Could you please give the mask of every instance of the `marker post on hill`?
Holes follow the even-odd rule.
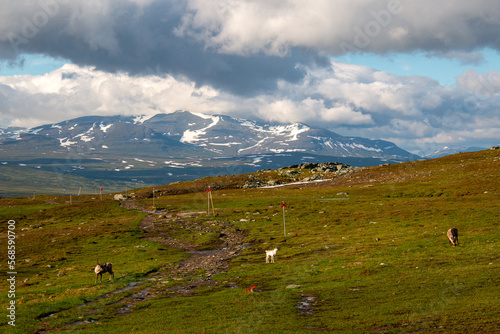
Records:
[[[287,206],[286,202],[282,201],[284,202],[281,202],[281,207],[283,210],[283,214],[284,230],[284,235],[286,238],[286,226],[285,213],[285,209]]]
[[[207,189],[207,215],[211,214],[210,213],[210,203],[212,206],[212,210],[214,217],[215,215],[215,210],[213,202],[213,198],[211,192],[210,186],[208,186]]]
[[[101,186],[99,190],[100,196],[100,201],[102,201],[102,192],[103,188]]]

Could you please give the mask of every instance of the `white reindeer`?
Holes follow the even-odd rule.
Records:
[[[274,250],[265,250],[266,254],[266,263],[275,263],[274,258],[278,249],[276,248],[272,249]],[[268,260],[270,259],[271,261]]]

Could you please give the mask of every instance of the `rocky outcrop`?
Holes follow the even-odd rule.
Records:
[[[355,167],[337,162],[328,162],[324,163],[305,163],[297,165],[293,165],[284,169],[306,169],[310,170],[314,172],[333,173],[338,173],[343,170],[342,174],[355,171],[358,167]]]
[[[284,184],[298,182],[309,182],[327,179],[355,172],[361,168],[359,168],[337,162],[315,163],[310,162],[281,168],[271,177],[269,173],[264,176],[260,177],[257,175],[249,175],[246,183],[241,188],[254,188],[279,185]]]
[[[128,197],[121,194],[115,194],[114,196],[114,200],[120,201],[128,199]]]

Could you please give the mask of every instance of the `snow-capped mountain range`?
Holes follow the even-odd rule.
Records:
[[[298,152],[336,157],[354,157],[402,160],[412,160],[419,157],[398,147],[391,142],[361,138],[345,137],[330,131],[311,127],[300,123],[276,125],[235,118],[229,116],[197,114],[186,111],[179,111],[169,114],[158,114],[151,117],[97,116],[82,117],[54,124],[45,125],[29,129],[3,130],[0,137],[4,149],[9,147],[26,148],[31,144],[39,150],[45,148],[64,150],[85,150],[108,153],[114,150],[122,151],[125,147],[130,152],[137,146],[139,156],[146,142],[153,146],[162,146],[162,151],[156,151],[159,156],[170,151],[186,151],[180,156],[189,156],[189,152],[206,157],[231,157],[257,154]],[[22,155],[22,149],[17,151]]]

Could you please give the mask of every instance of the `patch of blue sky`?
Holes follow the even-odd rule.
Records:
[[[11,64],[7,61],[0,61],[0,76],[27,75],[42,75],[53,71],[61,67],[65,64],[70,63],[70,61],[64,59],[58,58],[54,58],[49,56],[38,54],[32,54],[28,55],[23,55],[24,61],[22,61],[22,65],[15,64]]]
[[[476,70],[479,73],[485,73],[491,70],[496,72],[500,72],[500,53],[491,49],[482,49],[484,50],[468,53],[472,56],[467,59],[467,53],[459,53],[457,57],[451,58],[422,52],[406,53],[395,53],[384,55],[362,53],[354,54],[350,54],[334,58],[335,60],[347,63],[367,66],[379,70],[403,76],[426,76],[438,81],[443,86],[447,86],[451,87],[456,85],[456,78],[466,71],[472,69]]]

